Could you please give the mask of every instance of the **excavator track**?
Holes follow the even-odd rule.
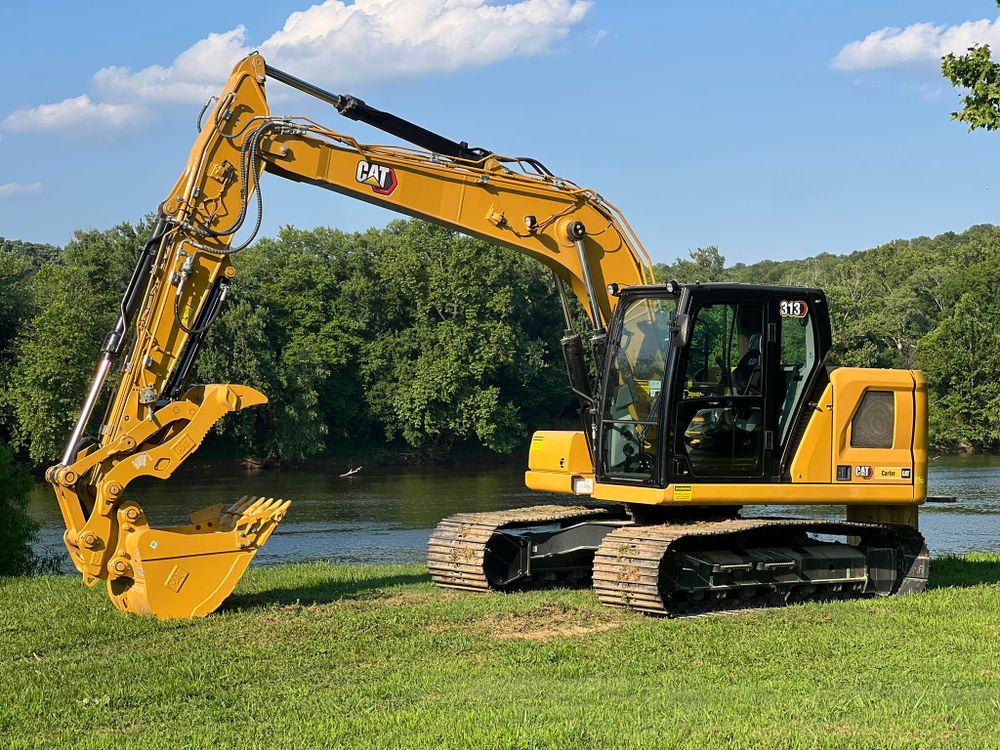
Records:
[[[540,526],[555,525],[566,527],[580,523],[596,521],[614,521],[624,517],[623,513],[612,508],[595,508],[580,506],[545,505],[494,512],[456,514],[441,521],[432,533],[428,546],[428,567],[433,581],[439,586],[479,591],[500,590],[508,587],[491,579],[487,572],[492,543],[498,532]],[[518,581],[518,588],[524,588],[526,584],[540,583],[529,579]]]
[[[751,609],[808,601],[923,592],[927,582],[929,557],[923,536],[909,526],[779,518],[735,519],[677,524],[624,526],[606,535],[594,558],[593,585],[601,603],[656,615],[683,616]],[[852,545],[806,540],[807,533],[853,537]]]

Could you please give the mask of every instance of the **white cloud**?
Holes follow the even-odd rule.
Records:
[[[43,186],[41,182],[26,183],[10,182],[8,183],[0,184],[0,199],[26,195],[34,195],[42,192]]]
[[[75,134],[116,131],[126,128],[143,119],[145,111],[142,107],[132,104],[120,104],[92,101],[88,95],[83,95],[67,99],[60,102],[17,110],[6,117],[3,121],[3,126],[9,130],[17,132],[38,131],[45,132],[58,131]]]
[[[946,53],[960,53],[977,44],[1000,45],[1000,18],[993,20],[985,19],[952,25],[935,25],[928,23],[914,23],[904,28],[888,27],[870,33],[863,39],[851,42],[844,46],[832,62],[832,67],[839,70],[854,71],[905,66],[936,65]]]
[[[201,103],[217,92],[236,62],[251,51],[244,47],[245,27],[240,26],[227,32],[210,34],[179,54],[170,66],[150,66],[134,72],[127,67],[113,66],[102,68],[92,77],[96,92],[105,100],[133,102]]]
[[[276,65],[329,86],[349,86],[372,80],[407,77],[493,63],[505,58],[539,54],[549,49],[553,41],[566,37],[572,27],[583,19],[591,6],[590,0],[523,0],[505,5],[488,4],[485,0],[360,0],[348,5],[340,0],[328,0],[305,11],[291,14],[281,29],[261,44],[260,51]]]
[[[246,43],[246,27],[210,34],[179,54],[169,66],[155,65],[137,70],[120,66],[103,67],[93,75],[94,102],[87,95],[17,111],[3,121],[9,130],[74,130],[84,124],[120,128],[140,122],[147,106],[168,103],[201,103],[220,89],[234,64],[256,47],[270,63],[320,85],[344,90],[369,81],[406,78],[432,73],[452,72],[465,67],[487,65],[506,58],[544,53],[587,15],[593,0],[519,0],[499,5],[490,0],[356,0],[351,4],[338,0],[326,0],[303,11],[290,14],[281,28],[254,48]]]

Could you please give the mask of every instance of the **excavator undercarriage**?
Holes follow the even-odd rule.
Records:
[[[919,593],[926,587],[930,560],[923,537],[911,526],[787,518],[730,518],[711,520],[683,520],[657,524],[637,523],[625,508],[552,505],[489,513],[460,513],[442,521],[434,531],[428,548],[428,566],[435,584],[445,587],[484,591],[516,591],[559,585],[592,585],[602,603],[654,615],[679,616],[820,601]]]

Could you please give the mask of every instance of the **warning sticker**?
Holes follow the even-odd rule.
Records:
[[[533,436],[531,440],[530,449],[532,451],[539,450],[542,448],[544,440],[544,435],[536,433]]]
[[[673,495],[673,499],[676,501],[691,501],[693,498],[693,486],[689,485],[675,485]]]

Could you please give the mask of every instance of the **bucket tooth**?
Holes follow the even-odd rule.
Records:
[[[233,590],[259,548],[264,544],[287,513],[290,503],[279,499],[247,496],[240,499],[224,510],[221,504],[191,513],[191,523],[185,526],[162,529],[150,528],[143,517],[132,512],[129,520],[129,510],[139,507],[132,503],[123,504],[118,512],[122,528],[127,535],[121,548],[127,561],[127,575],[117,575],[113,569],[108,580],[109,595],[117,608],[124,611],[152,615],[160,619],[186,618],[204,616],[215,610]]]

